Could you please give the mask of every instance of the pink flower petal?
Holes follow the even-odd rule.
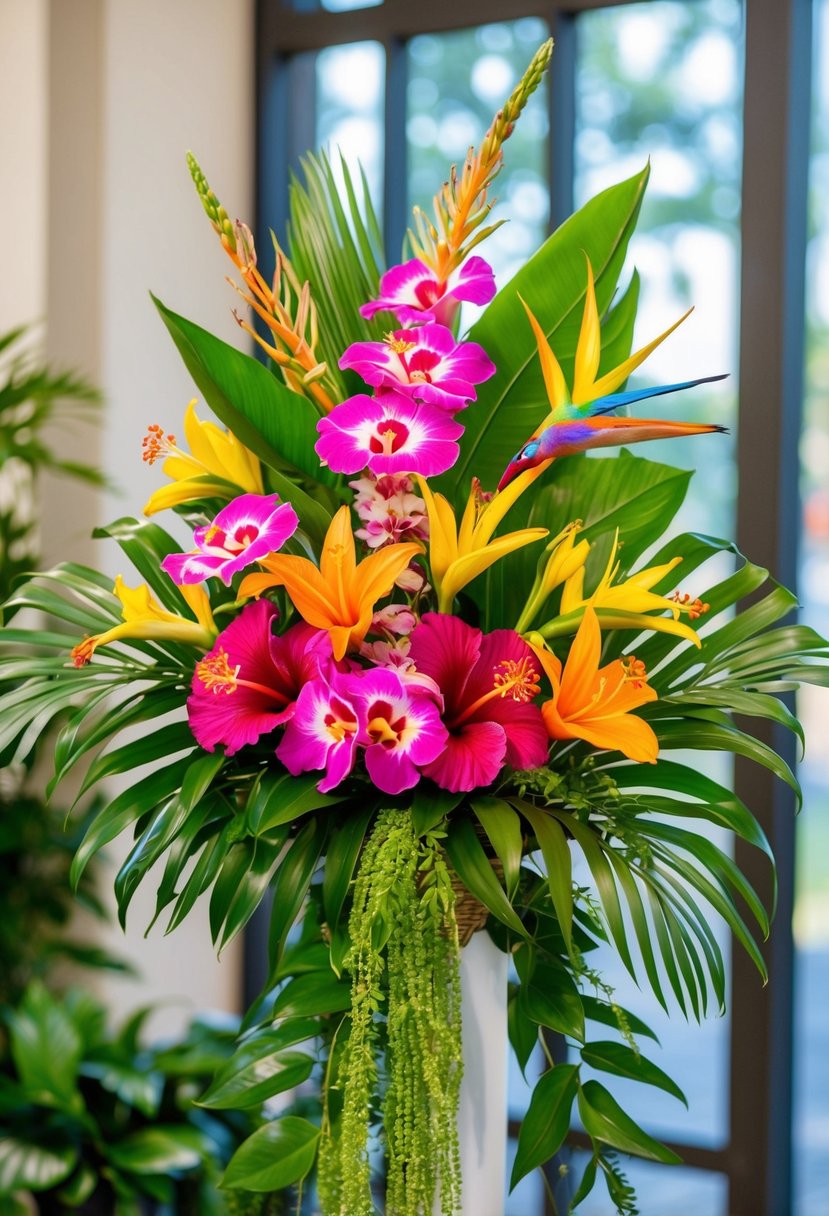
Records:
[[[242,494],[224,507],[209,526],[196,529],[194,533],[195,550],[190,553],[168,555],[160,565],[179,585],[199,583],[215,574],[228,586],[237,572],[280,548],[298,527],[298,518],[291,504],[280,502],[278,495]]]
[[[496,779],[504,761],[506,750],[506,735],[503,727],[495,723],[476,722],[464,725],[458,732],[450,732],[445,749],[437,759],[423,769],[424,774],[442,788],[452,792],[465,792],[488,786]]]
[[[318,422],[317,427],[321,437],[315,446],[318,457],[335,472],[354,473],[367,467],[376,475],[414,473],[429,477],[445,472],[456,462],[459,450],[456,442],[464,429],[442,411],[430,406],[416,405],[397,393],[386,392],[375,398],[358,395],[343,402]]]

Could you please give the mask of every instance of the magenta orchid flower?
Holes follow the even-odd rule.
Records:
[[[294,776],[306,771],[324,769],[326,774],[318,784],[319,792],[327,792],[339,785],[352,770],[357,754],[357,740],[360,723],[357,706],[347,693],[345,682],[348,678],[331,667],[326,674],[321,673],[303,687],[297,699],[294,714],[276,751],[278,758]]]
[[[474,256],[469,258],[442,283],[437,278],[434,271],[417,258],[392,268],[381,277],[377,299],[360,307],[360,315],[369,320],[379,311],[384,310],[395,313],[402,325],[419,325],[433,320],[448,326],[461,300],[481,305],[487,304],[494,296],[496,288],[492,269],[484,259]]]
[[[298,525],[298,518],[291,504],[280,502],[278,494],[262,495],[249,493],[236,497],[221,510],[210,525],[198,528],[194,532],[195,549],[188,553],[170,554],[160,564],[177,585],[196,584],[216,575],[228,586],[234,575],[252,563],[279,549],[294,533]]]
[[[279,613],[272,603],[263,599],[248,604],[218,637],[212,650],[197,664],[187,702],[189,725],[199,745],[211,753],[220,744],[229,756],[283,724],[293,716],[296,700],[303,686],[318,675],[320,663],[331,660],[331,645],[327,632],[302,623],[290,627],[282,637],[272,634]]]
[[[389,391],[372,398],[360,394],[343,402],[316,424],[321,437],[314,446],[319,458],[335,472],[355,473],[367,467],[376,475],[418,473],[425,477],[435,476],[448,470],[457,460],[459,452],[457,441],[464,429],[444,411],[428,404],[418,405],[397,393]]]
[[[536,658],[521,637],[512,630],[500,629],[486,635],[451,615],[427,613],[411,635],[410,655],[418,672],[435,680],[444,697],[443,721],[449,731],[444,751],[422,771],[439,786],[452,792],[464,792],[493,783],[504,764],[519,768],[533,768],[547,762],[548,741],[541,713],[530,701],[538,693],[540,674]]]
[[[476,398],[475,386],[495,374],[495,366],[479,344],[471,342],[457,343],[449,328],[438,324],[426,324],[414,329],[401,329],[388,334],[384,342],[357,342],[348,347],[339,362],[340,368],[352,368],[370,385],[379,388],[390,388],[411,399],[428,403],[453,412],[457,411]]]
[[[351,700],[357,706],[360,724],[357,742],[365,748],[365,761],[368,774],[375,786],[386,793],[397,794],[416,785],[420,777],[420,769],[434,760],[444,750],[448,733],[441,721],[438,706],[419,686],[405,683],[394,670],[379,668],[349,677],[347,682]]]

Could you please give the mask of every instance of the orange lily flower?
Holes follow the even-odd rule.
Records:
[[[240,596],[258,596],[269,587],[284,586],[296,609],[307,623],[329,631],[335,659],[341,659],[348,650],[359,646],[369,630],[376,601],[388,593],[411,559],[423,549],[416,543],[399,543],[384,547],[357,563],[349,507],[343,506],[338,511],[329,526],[323,546],[319,568],[307,558],[283,553],[271,555],[260,563],[267,572],[248,575],[240,586]]]
[[[629,712],[657,698],[657,693],[648,685],[644,665],[632,656],[599,667],[601,648],[600,626],[594,608],[587,607],[563,669],[560,660],[549,651],[540,647],[533,647],[552,685],[553,697],[540,707],[549,735],[554,739],[582,739],[598,749],[617,751],[637,762],[655,763],[658,755],[658,741],[651,725]]]

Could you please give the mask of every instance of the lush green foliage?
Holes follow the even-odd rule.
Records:
[[[405,937],[434,956],[440,941],[411,931],[429,920],[444,885],[446,861],[491,914],[490,930],[514,958],[517,978],[510,995],[510,1036],[522,1068],[547,1030],[566,1037],[571,1054],[536,1085],[519,1143],[512,1182],[557,1154],[576,1108],[595,1149],[577,1197],[584,1198],[600,1170],[620,1211],[632,1209],[615,1151],[668,1163],[677,1158],[628,1117],[601,1081],[582,1078],[581,1064],[681,1095],[674,1084],[637,1046],[649,1030],[618,1005],[588,962],[598,941],[610,940],[629,971],[663,1003],[697,1018],[725,1002],[725,965],[709,919],[718,914],[763,971],[757,940],[768,932],[768,913],[729,856],[703,834],[712,823],[767,851],[766,841],[748,807],[677,752],[727,751],[760,763],[796,789],[796,777],[751,728],[764,720],[801,733],[777,695],[805,680],[827,683],[827,645],[815,632],[790,622],[794,599],[724,541],[688,534],[667,543],[655,560],[683,559],[657,590],[665,594],[712,559],[730,552],[737,568],[700,595],[710,605],[698,647],[676,635],[624,628],[624,613],[603,636],[607,660],[635,645],[660,698],[641,711],[657,733],[663,756],[656,765],[635,764],[578,743],[556,744],[548,767],[518,774],[464,799],[421,785],[396,805],[357,776],[321,795],[314,776],[287,778],[266,741],[232,757],[198,750],[180,712],[193,672],[193,654],[177,642],[125,639],[84,668],[67,667],[66,631],[100,634],[120,621],[120,604],[97,572],[68,564],[19,586],[7,604],[0,745],[24,761],[48,723],[59,723],[55,780],[88,761],[83,787],[152,764],[95,817],[76,855],[75,879],[103,846],[127,829],[136,841],[115,882],[121,917],[152,866],[164,862],[155,911],[174,929],[208,891],[212,937],[221,949],[244,926],[269,889],[273,892],[267,989],[246,1022],[245,1035],[202,1099],[206,1109],[245,1109],[329,1067],[328,1109],[284,1116],[258,1129],[229,1163],[224,1183],[261,1193],[304,1182],[323,1144],[322,1184],[333,1210],[369,1211],[365,1115],[380,1086],[375,1049],[385,1041],[419,1054],[421,1070],[389,1062],[386,1107],[412,1117],[401,1139],[386,1142],[392,1193],[425,1211],[435,1175],[417,1177],[404,1167],[432,1119],[446,1131],[446,1110],[423,1052],[432,1030],[392,1018],[392,1010],[425,976]],[[568,373],[580,324],[586,250],[596,271],[600,308],[610,309],[645,185],[645,172],[606,192],[562,227],[499,295],[473,330],[500,367],[469,413],[460,462],[442,484],[455,503],[463,502],[473,473],[489,487],[546,411],[541,378],[516,292],[525,296]],[[313,419],[301,394],[293,402],[263,368],[162,307],[162,315],[206,399],[265,464],[272,487],[292,499],[310,539],[319,538],[342,487],[303,456]],[[508,516],[505,528],[541,524],[553,533],[579,518],[593,547],[586,583],[594,586],[618,529],[622,527],[621,575],[636,571],[646,551],[663,537],[687,489],[687,473],[624,454],[610,461],[578,457],[558,462]],[[361,221],[352,191],[344,212],[326,162],[309,162],[307,187],[295,187],[292,259],[323,286],[318,301],[326,360],[363,331],[341,280],[356,272],[362,300],[379,272],[373,220]],[[460,614],[488,629],[514,625],[539,554],[529,546],[477,580],[460,603]],[[123,519],[102,533],[117,541],[166,610],[192,620],[189,609],[158,563],[176,544],[155,525]],[[616,364],[629,347],[638,286],[635,280],[604,321],[602,364]],[[51,632],[18,627],[13,615],[28,607],[57,622]],[[591,890],[573,884],[572,857],[580,854],[591,876]],[[234,593],[216,585],[211,596],[214,613],[231,611]],[[151,723],[139,742],[118,746],[122,728]],[[395,882],[374,888],[370,860],[383,875],[392,857]],[[403,819],[420,842],[406,853],[397,834]],[[550,637],[574,633],[578,614],[570,614]],[[363,1167],[337,1174],[337,1153]],[[452,1143],[447,1142],[442,1179],[453,1170]],[[381,1000],[387,1001],[387,1032],[377,1022]],[[418,889],[418,871],[442,876]],[[560,604],[554,591],[546,609],[554,617]],[[455,1001],[451,982],[439,998]],[[305,916],[298,942],[290,931]]]
[[[216,1186],[223,1165],[258,1120],[258,1112],[225,1114],[197,1109],[192,1100],[231,1053],[236,1031],[194,1022],[186,1038],[169,1048],[144,1049],[138,1040],[150,1009],[139,1010],[113,1036],[107,1032],[105,1010],[86,993],[74,989],[58,1001],[40,983],[32,983],[17,1008],[1,1010],[9,1053],[0,1065],[0,1200],[4,1212],[26,1211],[22,1203],[25,1196],[36,1196],[43,1211],[67,1212],[89,1203],[121,1216],[138,1216],[146,1199],[174,1205],[176,1213],[212,1216],[240,1209],[226,1205]]]

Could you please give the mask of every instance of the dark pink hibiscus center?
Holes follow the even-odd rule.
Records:
[[[367,715],[367,733],[373,744],[380,744],[387,749],[391,749],[399,745],[406,729],[407,722],[406,715],[402,714],[395,718],[393,708],[388,702],[380,700],[370,704]]]
[[[439,284],[434,280],[423,280],[415,286],[414,293],[417,301],[421,308],[426,309],[431,308],[443,295],[445,291],[445,284]]]
[[[432,383],[432,373],[440,361],[440,357],[431,350],[421,349],[416,352],[409,361],[408,369],[410,382]]]
[[[409,438],[410,432],[407,426],[399,420],[391,418],[386,418],[377,423],[375,434],[369,439],[369,449],[372,453],[388,455],[392,454],[403,448]]]

